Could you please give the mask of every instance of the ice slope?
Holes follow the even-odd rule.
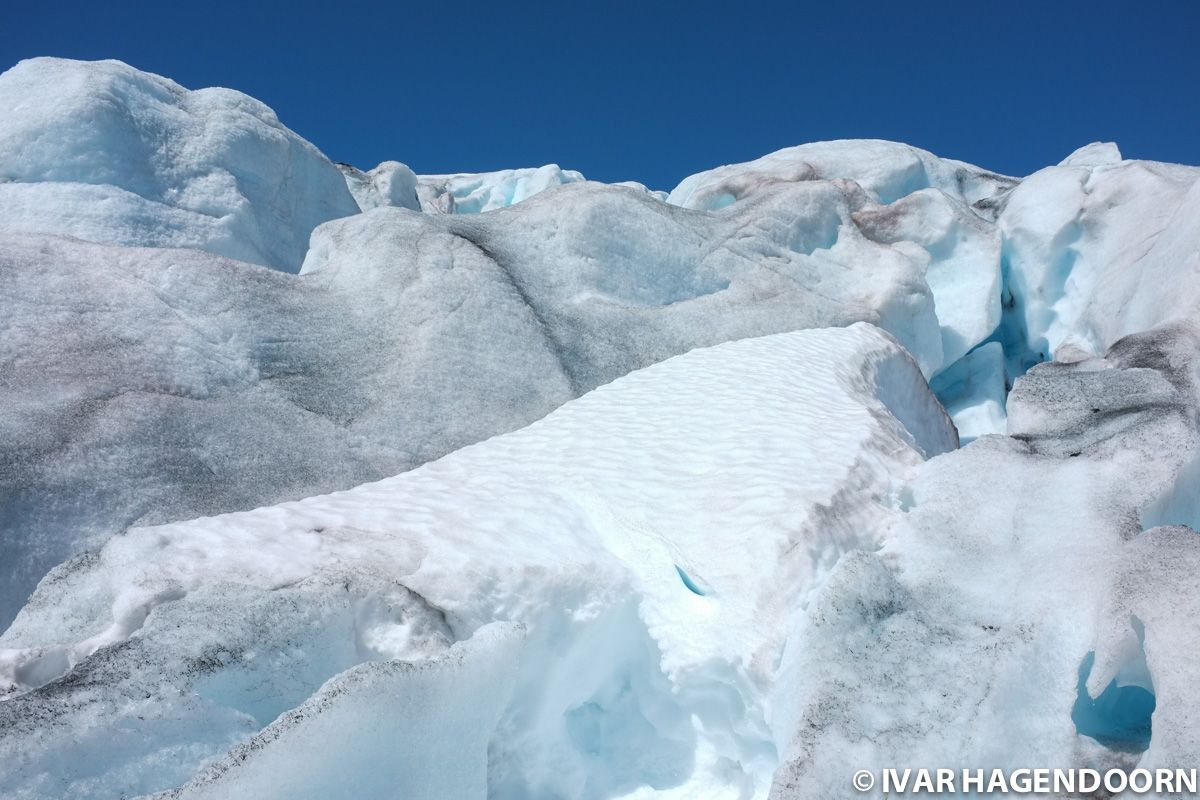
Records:
[[[590,183],[571,184],[538,194],[516,206],[481,215],[419,215],[383,208],[321,226],[314,234],[302,276],[364,295],[408,265],[444,270],[448,254],[461,253],[491,265],[535,311],[568,376],[579,392],[693,347],[798,328],[873,322],[899,338],[928,373],[936,370],[942,362],[941,336],[930,293],[922,279],[923,259],[911,249],[881,245],[859,232],[845,188],[822,183],[785,186],[729,213],[714,215],[671,207],[637,189]]]
[[[0,231],[62,234],[105,244],[194,248],[294,273],[302,261],[312,229],[330,219],[355,213],[359,210],[338,171],[317,149],[281,124],[273,111],[258,101],[236,91],[214,88],[189,91],[168,79],[142,72],[117,61],[87,62],[41,58],[21,62],[0,76]]]
[[[780,747],[796,732],[775,720],[781,660],[795,647],[787,631],[847,551],[876,548],[887,537],[899,484],[925,457],[955,449],[958,438],[913,361],[886,333],[860,324],[743,340],[678,356],[597,389],[526,428],[461,450],[406,474],[344,492],[247,512],[131,531],[48,577],[4,637],[0,671],[11,697],[0,704],[0,793],[16,798],[147,793],[183,785],[172,797],[484,796],[499,798],[762,797],[768,789]]]
[[[852,209],[852,222],[866,238],[905,253],[917,261],[932,295],[941,331],[942,355],[934,372],[949,371],[939,385],[939,395],[965,414],[960,421],[975,433],[1003,432],[1003,396],[997,408],[994,393],[972,394],[979,382],[954,380],[952,376],[965,375],[971,370],[965,356],[992,336],[1001,323],[1001,302],[1004,292],[1001,264],[1001,235],[995,223],[996,211],[1018,181],[964,163],[945,159],[904,144],[871,140],[855,140],[812,143],[788,148],[747,163],[724,166],[688,177],[668,195],[667,203],[717,212],[733,211],[784,186],[821,185],[841,188]]]
[[[112,247],[50,237],[0,237],[0,295],[4,309],[0,350],[0,627],[4,627],[50,567],[132,524],[152,524],[262,505],[343,488],[403,471],[466,444],[528,424],[574,395],[534,313],[493,263],[465,247],[378,276],[370,291],[341,288],[196,251]]]
[[[909,235],[938,250],[944,237],[963,242],[950,252],[989,252],[986,237],[948,201],[914,196],[891,210],[860,204],[862,192],[849,183],[809,182],[779,186],[717,214],[668,206],[640,189],[581,182],[548,190],[510,208],[479,215],[434,215],[383,207],[324,224],[314,231],[301,276],[276,274],[197,251],[123,248],[28,235],[0,238],[0,288],[8,324],[0,346],[0,379],[7,401],[1,413],[0,489],[8,511],[0,520],[0,625],[5,624],[49,567],[127,527],[242,509],[344,488],[399,472],[472,442],[519,427],[598,385],[692,348],[800,328],[872,322],[894,333],[930,375],[942,367],[947,336],[924,278],[928,255]],[[401,186],[404,171],[397,165],[382,176]]]
[[[0,626],[53,564],[139,525],[50,573],[1,641],[0,796],[96,796],[164,791],[180,797],[389,795],[402,786],[410,797],[843,797],[853,768],[891,766],[1175,766],[1200,762],[1194,694],[1200,477],[1197,416],[1200,169],[1122,159],[1115,145],[1097,142],[1020,182],[892,142],[817,142],[689,177],[665,199],[638,184],[603,186],[558,168],[422,177],[395,161],[365,173],[326,160],[255,101],[228,90],[189,91],[121,64],[35,59],[0,77]],[[544,421],[375,485],[271,508],[153,528],[146,525],[288,501],[390,475],[530,422],[583,393]],[[971,446],[921,463],[956,442],[922,375]],[[912,356],[873,328],[782,333],[867,320],[885,328]]]
[[[1037,366],[1019,380],[1008,402],[1010,437],[988,437],[923,465],[905,491],[905,513],[877,553],[856,552],[842,559],[809,605],[796,635],[803,643],[779,669],[793,678],[791,728],[800,732],[785,751],[770,797],[780,799],[842,796],[853,768],[880,768],[1171,767],[1200,759],[1194,656],[1200,637],[1195,622],[1200,606],[1193,579],[1200,562],[1200,538],[1193,529],[1154,526],[1200,523],[1197,355],[1200,343],[1195,327],[1172,325],[1122,339],[1101,359]]]
[[[584,181],[584,176],[578,171],[564,170],[554,163],[537,168],[508,169],[485,173],[461,173],[446,175],[421,175],[416,177],[420,209],[428,213],[441,214],[472,214],[495,210],[513,205],[549,188]],[[660,200],[668,198],[666,192],[652,190],[634,180],[611,184],[630,188]]]

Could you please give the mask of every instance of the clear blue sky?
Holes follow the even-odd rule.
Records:
[[[1200,0],[1093,2],[792,2],[570,2],[536,4],[448,2],[369,4],[348,0],[332,4],[229,2],[184,3],[8,1],[0,15],[0,58],[4,68],[30,55],[120,59],[193,88],[218,84],[243,90],[275,108],[282,120],[333,158],[367,168],[384,159],[403,160],[419,172],[474,171],[557,162],[601,181],[636,180],[667,189],[689,173],[807,141],[853,137],[893,138],[1018,176],[1061,159],[1076,147],[1096,139],[1117,140],[1126,156],[1200,164]]]

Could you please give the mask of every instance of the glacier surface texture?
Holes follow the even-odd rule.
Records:
[[[813,142],[691,176],[667,193],[634,183],[601,184],[555,164],[477,174],[419,175],[398,160],[365,169],[331,161],[256,100],[229,89],[190,89],[119,63],[31,59],[0,76],[0,796],[5,798],[814,799],[851,796],[854,769],[943,767],[1176,768],[1200,764],[1200,590],[1200,168],[1124,159],[1114,143],[1093,143],[1029,177],[1013,178],[892,141]]]

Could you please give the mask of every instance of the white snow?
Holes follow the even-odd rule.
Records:
[[[1098,769],[1190,765],[1198,752],[1193,678],[1195,592],[1183,586],[1200,556],[1200,539],[1193,530],[1158,528],[1143,534],[1136,520],[1180,488],[1200,445],[1194,422],[1197,394],[1174,387],[1195,367],[1194,341],[1179,335],[1147,334],[1125,343],[1104,361],[1038,366],[1018,382],[1009,403],[1009,437],[988,437],[923,465],[906,493],[905,512],[880,551],[844,557],[808,607],[791,663],[780,666],[792,679],[796,738],[782,755],[771,798],[839,797],[853,767],[878,770],[885,766],[1008,769],[1047,765]],[[1133,686],[1142,693],[1094,703],[1106,692],[1113,698]]]
[[[1078,149],[1060,163],[1059,167],[1078,166],[1089,167],[1109,165],[1119,163],[1123,160],[1120,152],[1116,144],[1112,142],[1094,142]]]
[[[285,715],[250,743],[252,759],[230,758],[183,796],[253,792],[281,770],[312,777],[308,791],[334,780],[340,755],[373,730],[405,731],[424,724],[421,749],[447,774],[487,756],[489,796],[635,797],[654,789],[673,797],[763,795],[788,733],[770,722],[776,671],[792,618],[846,550],[877,546],[895,513],[889,509],[897,481],[927,456],[954,449],[958,438],[910,358],[887,336],[868,325],[748,339],[677,357],[604,386],[523,430],[464,449],[404,475],[345,492],[248,512],[138,530],[111,540],[97,557],[74,563],[46,583],[4,637],[3,680],[20,693],[79,663],[108,673],[80,693],[25,692],[1,704],[4,759],[18,765],[0,780],[10,796],[37,796],[47,782],[107,794],[163,788],[273,718],[256,697],[315,691],[324,679],[340,673],[294,714]],[[115,726],[131,731],[134,741],[85,768],[66,754],[78,743]],[[510,639],[474,643],[497,620],[525,627],[519,656],[494,655]],[[424,703],[395,716],[403,697],[459,691],[444,714],[435,718]],[[187,749],[160,743],[152,733],[166,715],[193,731]],[[29,721],[49,713],[58,720],[35,753],[24,750]],[[402,776],[384,794],[426,796],[425,771]],[[385,705],[367,701],[360,680],[396,682]],[[450,641],[464,641],[479,654],[441,668]],[[362,672],[354,663],[397,657],[419,666]],[[475,696],[505,706],[487,743],[478,729],[494,708]],[[353,724],[352,741],[331,749],[316,743]],[[495,682],[513,681],[508,704]],[[357,790],[380,793],[381,785],[359,782]],[[497,676],[517,661],[515,677]]]
[[[669,203],[738,216],[786,187],[825,191],[819,206],[825,214],[826,224],[807,222],[804,237],[810,239],[823,230],[827,242],[844,238],[848,229],[872,242],[885,245],[895,254],[911,260],[921,272],[933,298],[941,339],[940,355],[927,354],[931,348],[910,346],[930,375],[952,369],[960,373],[968,367],[960,361],[997,331],[1002,321],[1001,304],[1004,291],[1002,265],[1002,233],[996,222],[997,211],[1017,181],[964,163],[939,158],[930,153],[899,143],[859,140],[812,143],[779,151],[751,162],[721,167],[686,178],[668,197]],[[980,383],[973,380],[955,389],[954,420],[977,433],[1003,431],[1003,399],[996,405],[994,392],[966,399],[961,391]],[[879,256],[865,252],[849,257],[858,262],[877,261]],[[851,212],[838,218],[829,216],[840,205]],[[790,210],[798,206],[793,196],[779,204]],[[841,193],[840,203],[828,197],[833,192]]]
[[[343,289],[194,251],[122,248],[31,236],[0,240],[0,296],[4,297],[5,335],[0,338],[0,435],[12,456],[0,461],[0,485],[6,513],[0,516],[0,626],[5,625],[49,568],[133,524],[153,524],[300,498],[395,474],[455,449],[537,419],[575,395],[535,315],[493,263],[468,248],[377,275],[372,287]]]
[[[567,400],[634,370],[696,347],[795,329],[868,321],[884,327],[912,352],[928,375],[940,368],[945,332],[935,314],[934,295],[921,277],[928,258],[922,247],[871,242],[853,222],[849,187],[819,182],[780,187],[719,216],[672,207],[637,189],[586,183],[563,186],[490,214],[438,216],[385,207],[324,224],[314,231],[301,276],[280,275],[195,251],[111,247],[31,235],[9,237],[0,244],[0,283],[10,327],[0,346],[8,400],[0,418],[9,446],[25,455],[0,467],[0,487],[14,498],[0,528],[9,557],[0,561],[0,624],[6,623],[48,568],[130,525],[158,523],[294,499],[396,474],[456,448],[531,422]],[[970,251],[974,228],[960,226],[951,213],[919,232],[929,238],[970,236],[950,253]]]

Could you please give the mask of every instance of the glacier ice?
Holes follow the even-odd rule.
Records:
[[[313,146],[282,125],[269,107],[241,93],[225,89],[185,90],[176,83],[114,61],[88,63],[42,58],[22,62],[0,76],[0,107],[6,110],[0,129],[0,232],[56,233],[107,244],[194,248],[287,271],[299,269],[312,229],[328,220],[359,211],[337,169]]]
[[[486,762],[491,797],[617,797],[647,786],[688,798],[716,783],[761,793],[769,782],[780,737],[770,724],[775,667],[795,612],[845,551],[871,546],[896,514],[888,508],[895,481],[924,459],[956,448],[958,438],[912,360],[888,335],[860,324],[736,341],[667,360],[588,393],[527,428],[456,452],[403,475],[343,492],[258,510],[130,531],[91,556],[70,562],[46,580],[3,638],[2,678],[17,695],[0,704],[0,751],[10,765],[0,791],[34,797],[49,787],[114,795],[165,789],[250,734],[246,747],[183,789],[181,796],[253,796],[299,756],[317,786],[325,785],[341,751],[315,744],[354,718],[367,730],[433,725],[420,737],[446,773]],[[435,720],[420,704],[395,718],[389,707],[367,702],[357,681],[377,681],[388,697],[461,692]],[[487,741],[446,749],[455,738],[497,715],[488,702],[503,707]],[[33,721],[53,717],[36,754],[23,749]],[[520,626],[519,643],[511,632],[475,641],[497,623]],[[102,756],[80,757],[81,745],[108,739]],[[386,669],[356,666],[391,658],[414,665]],[[386,794],[409,796],[402,775]]]
[[[964,445],[982,435],[1006,433],[1006,403],[1008,391],[1005,380],[1006,364],[1003,346],[997,341],[989,341],[974,349],[931,380],[930,386],[954,421]]]
[[[816,142],[696,174],[667,194],[636,183],[601,185],[560,166],[425,176],[394,160],[365,171],[330,161],[255,100],[225,89],[190,90],[119,63],[33,59],[0,77],[0,302],[0,698],[0,796],[649,798],[809,798],[846,796],[853,769],[895,767],[1180,767],[1200,759],[1193,684],[1200,503],[1199,168],[1124,159],[1115,144],[1096,142],[1021,180],[881,140]]]
[[[1195,672],[1182,664],[1196,643],[1194,625],[1181,621],[1197,609],[1195,592],[1175,589],[1200,555],[1200,540],[1192,530],[1156,527],[1144,533],[1139,519],[1145,510],[1162,504],[1197,453],[1194,332],[1165,329],[1122,339],[1105,358],[1036,366],[1019,380],[1009,400],[1009,437],[988,436],[922,466],[911,485],[905,513],[880,551],[841,561],[805,617],[807,647],[791,668],[798,686],[793,698],[799,731],[774,781],[773,799],[833,796],[847,781],[836,765],[850,763],[876,769],[886,765],[1015,767],[1048,764],[1098,768],[1190,764],[1196,753],[1195,702],[1182,688]],[[1148,686],[1156,703],[1149,750],[1143,741],[1096,741],[1097,727],[1078,726],[1072,710],[1097,698],[1111,683]],[[883,685],[873,704],[846,701]]]
[[[1093,167],[1120,163],[1123,159],[1115,142],[1094,142],[1078,149],[1057,165],[1061,167],[1072,166],[1078,166]]]
[[[421,209],[430,213],[457,214],[473,214],[508,207],[552,187],[584,181],[583,175],[577,171],[561,169],[558,165],[551,164],[536,168],[512,169],[486,173],[465,173],[445,175],[422,175],[418,177],[416,189]]]
[[[360,210],[365,211],[380,207],[398,207],[418,211],[423,210],[418,194],[418,178],[407,165],[390,160],[365,173],[347,164],[337,164],[345,179],[346,183]]]
[[[944,367],[944,342],[958,353],[987,326],[938,324],[936,295],[990,308],[994,265],[960,291],[930,288],[924,277],[931,257],[905,234],[926,242],[953,271],[964,264],[964,254],[998,252],[990,239],[951,202],[924,198],[894,213],[874,206],[850,183],[816,181],[776,187],[716,215],[671,206],[636,188],[582,182],[546,191],[510,208],[480,215],[436,215],[383,206],[318,226],[298,277],[274,273],[193,251],[103,246],[31,234],[10,236],[0,250],[0,282],[12,326],[0,349],[10,400],[0,419],[16,458],[0,465],[0,486],[10,510],[0,521],[0,539],[10,556],[0,560],[0,622],[7,621],[48,568],[126,527],[246,508],[343,488],[400,472],[472,442],[530,423],[573,396],[690,348],[800,328],[873,322],[897,336],[929,375]],[[914,219],[928,205],[932,222],[924,226]]]
[[[877,203],[890,204],[922,189],[934,188],[967,205],[986,205],[991,198],[1015,185],[1017,180],[960,162],[940,158],[926,151],[900,143],[875,140],[845,140],[810,143],[784,149],[747,163],[723,166],[688,177],[669,193],[668,202],[691,208],[716,210],[752,196],[776,184],[826,180],[853,180]]]
[[[1100,356],[1119,339],[1172,321],[1194,318],[1200,286],[1191,278],[1200,267],[1200,231],[1194,223],[1200,213],[1200,168],[1141,161],[1078,160],[1073,155],[1063,166],[1046,168],[1025,179],[1011,193],[998,220],[1004,242],[1004,258],[1014,310],[1023,338],[1039,360]]]

